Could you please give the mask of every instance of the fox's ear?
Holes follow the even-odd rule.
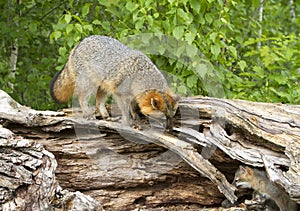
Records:
[[[253,174],[253,170],[250,168],[246,166],[240,166],[240,170],[242,174],[247,175],[252,175]]]
[[[158,108],[158,102],[155,98],[151,98],[151,104],[153,108],[153,109],[157,110]]]
[[[246,167],[242,166],[238,167],[240,168],[240,172],[243,174],[247,174],[247,172]]]
[[[179,102],[181,100],[181,96],[176,94],[172,94],[174,95],[171,95],[175,102]]]

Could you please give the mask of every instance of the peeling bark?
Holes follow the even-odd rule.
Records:
[[[284,189],[294,201],[300,203],[299,157],[300,115],[300,106],[260,103],[237,100],[228,100],[203,97],[186,98],[182,100],[177,118],[173,134],[166,134],[159,125],[154,125],[150,128],[146,127],[141,131],[127,127],[118,122],[110,122],[102,120],[85,120],[80,117],[65,115],[65,112],[37,111],[20,105],[14,101],[5,93],[0,90],[0,123],[19,137],[28,140],[42,148],[41,159],[38,166],[43,166],[44,160],[50,156],[42,153],[46,151],[53,153],[58,164],[57,168],[51,171],[62,188],[71,192],[71,198],[75,196],[78,191],[92,197],[107,210],[123,210],[127,209],[176,206],[219,206],[225,198],[232,202],[237,202],[236,189],[231,183],[236,170],[240,164],[265,168],[269,178]],[[0,195],[7,199],[11,190],[18,188],[10,178],[4,178],[0,183],[6,184],[6,192],[0,188]],[[22,184],[28,184],[32,182],[24,171],[22,178]],[[8,165],[0,171],[9,171]],[[9,150],[14,150],[15,146],[9,146]],[[0,153],[1,157],[6,154]]]

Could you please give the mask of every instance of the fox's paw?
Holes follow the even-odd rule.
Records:
[[[87,114],[89,115],[83,115],[83,119],[84,118],[87,120],[95,120],[96,118],[96,116],[92,114]]]
[[[103,119],[107,120],[109,117],[110,119],[108,111],[104,108],[106,107],[103,108],[102,106],[100,110],[100,108],[96,108],[95,113],[95,114],[99,116],[100,115]]]
[[[116,122],[122,119],[122,117],[108,117],[104,119],[107,121],[109,121]]]

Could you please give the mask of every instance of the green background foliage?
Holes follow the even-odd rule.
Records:
[[[125,43],[131,38],[131,45],[136,38],[136,45],[148,55],[160,69],[169,72],[172,76],[172,85],[177,93],[184,95],[209,95],[217,97],[236,98],[257,101],[276,102],[300,104],[299,73],[300,63],[299,20],[300,6],[295,3],[290,5],[289,1],[264,1],[262,22],[259,21],[259,0],[246,1],[198,0],[98,0],[83,1],[73,0],[24,0],[20,2],[15,0],[0,3],[0,35],[1,39],[0,64],[1,88],[7,92],[19,102],[37,109],[58,109],[60,105],[55,104],[49,95],[49,84],[52,78],[64,65],[72,48],[85,37],[94,34],[98,34],[110,36],[120,40]],[[14,42],[18,44],[17,67],[15,77],[10,77],[9,60]],[[157,46],[156,51],[160,53],[151,54],[147,49],[148,45]],[[169,46],[161,45],[163,36],[169,37]],[[291,6],[297,17],[293,19],[291,13]],[[147,37],[149,33],[157,36]]]

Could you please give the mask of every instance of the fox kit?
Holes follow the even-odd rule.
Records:
[[[235,177],[234,181],[237,187],[250,188],[251,188],[260,193],[273,200],[277,205],[281,211],[297,211],[297,204],[291,200],[287,194],[272,182],[269,180],[265,172],[263,171],[248,167],[240,166],[235,175]]]
[[[123,120],[131,126],[133,122],[137,121],[140,115],[156,118],[162,118],[166,117],[167,123],[167,129],[171,130],[173,126],[173,118],[178,106],[179,97],[171,92],[166,80],[162,74],[146,55],[139,51],[134,50],[124,45],[117,40],[109,37],[96,35],[85,38],[71,51],[67,62],[62,70],[53,78],[50,87],[51,97],[58,102],[62,103],[66,103],[73,94],[78,96],[79,103],[85,117],[91,117],[88,106],[88,101],[91,95],[96,95],[96,112],[100,114],[104,119],[109,119],[109,114],[105,107],[106,96],[109,94],[113,95],[121,111]]]

